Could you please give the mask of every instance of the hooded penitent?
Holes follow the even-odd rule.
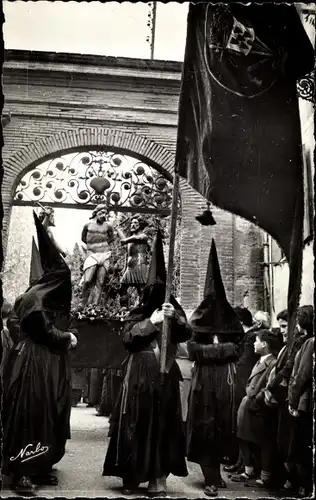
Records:
[[[64,325],[66,326],[69,321],[72,291],[71,286],[71,274],[69,268],[64,260],[49,237],[45,229],[34,212],[34,217],[37,233],[39,249],[40,262],[43,273],[28,289],[17,301],[15,307],[16,312],[21,322],[26,320],[27,316],[36,311],[44,311],[51,318],[55,318],[58,324],[54,325],[60,327]]]
[[[196,342],[209,343],[213,335],[217,335],[220,340],[226,341],[231,338],[243,336],[243,328],[234,310],[227,300],[225,291],[221,275],[214,238],[213,238],[210,251],[204,293],[204,298],[191,317],[190,324],[195,334]]]
[[[20,329],[20,341],[15,348],[4,377],[3,419],[4,439],[3,453],[5,474],[13,474],[17,477],[44,475],[61,459],[65,452],[65,444],[70,435],[71,385],[71,372],[68,352],[70,336],[66,330],[70,321],[71,289],[70,270],[51,241],[44,227],[34,213],[41,264],[43,274],[16,301],[14,309]],[[20,451],[26,449],[33,452],[38,443],[46,452],[33,455],[31,460],[24,461]],[[9,457],[18,457],[14,461]]]
[[[165,383],[161,385],[161,378],[159,369],[161,334],[160,325],[154,325],[150,320],[151,314],[165,302],[166,275],[161,234],[159,228],[153,247],[151,263],[147,280],[140,305],[131,311],[126,320],[123,342],[129,354],[125,372],[125,377],[119,398],[112,416],[112,433],[104,465],[103,476],[117,476],[137,484],[159,478],[170,473],[179,476],[188,475],[185,460],[185,442],[183,429],[179,388],[181,373],[175,359],[177,344],[188,339],[191,332],[186,322],[184,312],[174,298],[169,299],[176,311],[176,317],[170,321],[170,334],[167,344],[167,357]]]
[[[188,351],[191,360],[195,362],[193,371],[187,423],[187,460],[207,466],[204,472],[206,484],[219,484],[220,476],[220,462],[225,457],[229,457],[233,460],[237,458],[238,448],[235,433],[236,419],[235,382],[236,366],[240,353],[239,342],[244,333],[237,316],[227,299],[221,276],[214,239],[212,240],[205,287],[204,299],[192,315],[190,323],[193,330],[193,339],[188,341]],[[220,343],[213,343],[216,335]]]

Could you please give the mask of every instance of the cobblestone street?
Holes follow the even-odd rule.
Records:
[[[88,408],[82,403],[72,410],[71,420],[72,430],[72,439],[68,441],[66,454],[56,468],[59,483],[58,487],[43,487],[38,490],[38,496],[50,498],[57,497],[73,498],[78,497],[107,497],[111,498],[121,496],[120,488],[121,484],[120,478],[102,477],[102,467],[109,439],[107,436],[109,427],[108,418],[95,416],[95,408]],[[195,498],[202,497],[206,498],[203,492],[203,479],[198,465],[188,462],[189,476],[185,478],[169,477],[167,484],[169,497]],[[253,498],[265,498],[275,496],[266,492],[245,487],[243,484],[234,483],[227,479],[228,488],[220,492],[226,498],[233,499],[242,497]],[[16,496],[6,485],[1,495],[4,498]],[[134,497],[146,495],[145,484]],[[222,477],[227,478],[224,472]]]

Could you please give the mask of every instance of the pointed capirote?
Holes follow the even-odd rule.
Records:
[[[216,247],[214,239],[212,239],[208,262],[206,277],[204,291],[204,298],[207,294],[214,293],[223,297],[223,299],[226,299],[226,294],[224,286],[222,280],[218,258]]]
[[[71,302],[72,296],[71,275],[69,267],[59,253],[53,242],[50,238],[46,230],[34,212],[33,212],[36,227],[38,242],[38,248],[40,260],[43,271],[42,275],[17,299],[15,306],[16,313],[20,320],[26,321],[29,316],[40,311],[45,311],[47,315],[54,319],[54,324],[67,325],[70,320]]]
[[[193,330],[196,334],[227,335],[243,335],[243,331],[242,326],[233,308],[228,301],[223,283],[214,238],[212,241],[209,257],[204,292],[204,298],[200,304],[193,313],[190,319],[190,324]]]
[[[39,251],[35,241],[35,238],[33,236],[32,241],[32,247],[30,271],[29,284],[30,286],[41,277],[43,273],[43,269],[41,264],[41,260]]]

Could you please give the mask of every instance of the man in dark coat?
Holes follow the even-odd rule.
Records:
[[[276,407],[278,418],[277,443],[279,456],[285,467],[285,477],[286,481],[284,485],[285,491],[290,492],[297,489],[295,468],[288,461],[290,441],[288,437],[292,434],[293,420],[289,412],[288,405],[288,386],[294,363],[295,356],[306,338],[296,327],[294,332],[292,344],[290,350],[288,344],[288,314],[287,310],[283,310],[277,316],[281,333],[282,333],[284,345],[278,354],[276,364],[270,374],[265,393],[265,401],[268,406],[272,407]]]
[[[164,264],[162,240],[158,229],[147,282],[144,290],[141,305],[130,313],[127,319],[123,341],[129,354],[125,369],[123,384],[111,421],[111,437],[103,468],[103,476],[120,476],[123,481],[123,494],[133,493],[140,483],[149,482],[148,495],[161,496],[166,495],[166,477],[171,474],[184,477],[188,474],[185,459],[185,439],[182,418],[179,385],[181,373],[175,359],[177,344],[187,340],[191,333],[183,311],[172,297],[171,303],[163,304],[165,291],[166,273]],[[162,323],[164,315],[171,320],[170,335],[167,350],[166,374],[163,383],[159,368]]]
[[[4,433],[3,448],[3,474],[13,475],[13,488],[19,493],[33,493],[37,484],[57,484],[56,478],[50,475],[51,467],[64,456],[66,440],[70,438],[71,382],[68,349],[75,346],[77,342],[76,337],[70,331],[66,331],[70,322],[71,288],[70,270],[49,238],[45,229],[34,214],[39,243],[39,248],[44,274],[35,282],[17,300],[14,307],[16,315],[20,323],[20,339],[8,361],[4,375],[4,393],[2,413],[2,421]]]
[[[233,446],[236,444],[235,433],[236,411],[234,390],[236,373],[235,364],[239,356],[239,343],[244,333],[237,316],[227,300],[221,277],[215,244],[212,239],[204,296],[204,300],[192,315],[190,322],[193,332],[193,338],[187,342],[189,355],[194,364],[188,408],[187,427],[187,460],[200,464],[205,480],[205,494],[216,497],[219,487],[227,487],[220,474],[220,464],[223,457],[236,456],[236,451]]]
[[[313,442],[313,358],[314,347],[313,326],[313,305],[300,307],[297,315],[298,329],[304,341],[297,353],[294,360],[294,364],[288,387],[288,406],[292,421],[292,427],[289,442],[289,452],[287,461],[295,466],[295,470],[297,481],[298,492],[300,497],[305,498],[311,494],[313,485],[313,454],[312,450]]]
[[[252,369],[259,357],[254,350],[254,343],[256,335],[256,331],[261,327],[257,323],[253,326],[253,320],[251,312],[247,308],[235,307],[234,309],[244,329],[244,335],[241,342],[240,349],[240,356],[236,364],[236,371],[235,396],[237,409],[241,401],[245,394],[246,384]],[[239,452],[238,459],[236,463],[232,465],[224,466],[224,470],[229,473],[234,472],[238,474],[242,473],[244,470],[243,458],[240,449]]]
[[[237,428],[237,435],[240,440],[240,444],[245,464],[245,473],[241,474],[245,481],[255,478],[255,474],[253,464],[253,455],[258,447],[261,451],[261,476],[258,485],[267,484],[271,479],[271,474],[276,444],[276,439],[277,417],[274,409],[269,409],[264,403],[264,393],[270,373],[276,363],[276,359],[274,353],[278,347],[279,341],[277,335],[268,330],[259,330],[254,344],[255,352],[261,356],[259,360],[254,367],[247,382],[246,391],[246,395],[243,399],[238,409]]]
[[[236,307],[235,311],[244,328],[245,334],[241,342],[240,351],[240,356],[236,364],[235,393],[237,409],[246,393],[246,385],[252,369],[260,357],[254,350],[254,344],[258,331],[265,329],[269,329],[271,325],[270,317],[267,312],[258,310],[252,319],[250,311],[245,308],[240,308]],[[236,482],[244,482],[244,463],[242,453],[240,449],[237,463],[232,466],[224,467],[224,470],[228,472],[235,472],[237,473],[232,475],[232,480]]]

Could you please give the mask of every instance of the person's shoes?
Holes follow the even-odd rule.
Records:
[[[271,490],[275,489],[274,484],[269,480],[263,480],[260,478],[256,479],[252,479],[248,480],[245,482],[245,486],[252,487],[258,487],[264,489]]]
[[[231,479],[234,482],[244,482],[255,479],[258,477],[255,473],[249,474],[248,474],[245,472],[238,474],[232,474]]]
[[[267,486],[269,483],[269,482],[260,478],[259,478],[255,480],[255,482],[258,486],[263,487]]]
[[[231,465],[227,465],[223,467],[223,470],[226,472],[232,473],[237,472],[235,473],[240,473],[243,472],[243,467],[239,464],[238,463]],[[242,470],[239,472],[239,471],[241,468]]]
[[[204,494],[207,496],[214,497],[218,496],[218,489],[216,485],[206,485],[204,489]]]
[[[122,495],[127,496],[129,496],[135,494],[135,491],[134,490],[123,487],[121,490]]]
[[[147,495],[150,497],[165,497],[166,495],[166,478],[164,475],[163,477],[154,479],[151,479],[148,484]]]
[[[228,473],[227,471],[227,477],[230,478],[235,474],[239,475],[243,473],[245,470],[244,471],[244,466],[239,466],[241,467],[237,469],[235,473]]]
[[[227,488],[227,485],[225,481],[221,478],[220,478],[219,482],[215,485],[219,488],[223,489]]]
[[[134,495],[137,490],[139,485],[138,484],[134,484],[126,482],[127,483],[123,482],[122,491],[121,489],[122,494],[127,496],[132,495]]]
[[[298,497],[301,498],[306,498],[310,496],[311,496],[311,492],[305,487],[300,487],[298,493]]]
[[[11,488],[13,490],[18,494],[25,496],[32,496],[35,494],[37,487],[31,480],[30,478],[26,476],[22,476],[22,477],[14,479],[12,483]]]
[[[127,485],[122,487],[121,493],[126,496],[134,495],[136,492],[138,488],[136,485]]]
[[[288,480],[287,480],[283,486],[283,489],[286,490],[290,491],[294,490],[293,484]]]
[[[292,495],[297,493],[297,491],[294,486],[291,482],[287,480],[285,484],[280,488],[280,492],[281,492],[283,496],[287,496]]]
[[[31,480],[35,485],[40,486],[57,486],[58,484],[58,480],[56,476],[48,474],[44,474],[46,475],[41,475],[33,476],[32,475]]]

